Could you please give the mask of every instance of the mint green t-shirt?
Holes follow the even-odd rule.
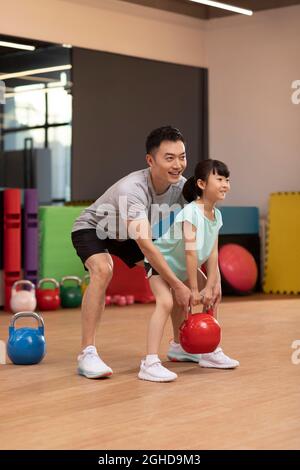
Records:
[[[218,233],[223,224],[220,209],[214,208],[215,217],[213,221],[207,218],[204,214],[203,206],[193,201],[185,206],[176,216],[173,224],[164,235],[153,242],[161,252],[169,266],[178,278],[184,282],[187,278],[186,262],[185,253],[185,241],[183,235],[183,222],[187,221],[196,227],[196,246],[198,258],[198,268],[209,258],[218,235]]]

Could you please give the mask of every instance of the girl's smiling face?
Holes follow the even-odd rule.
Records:
[[[203,196],[207,199],[214,202],[221,201],[225,199],[227,193],[230,189],[230,182],[229,177],[222,176],[216,173],[211,172],[208,177],[207,181],[197,180],[197,184],[203,191]]]

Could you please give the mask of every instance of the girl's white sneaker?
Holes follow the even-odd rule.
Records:
[[[148,365],[144,359],[141,362],[140,370],[138,376],[139,379],[157,382],[169,382],[173,381],[177,379],[177,374],[169,370],[162,365],[159,359],[149,364]]]
[[[239,361],[231,358],[229,356],[225,355],[220,346],[216,350],[211,353],[209,353],[201,354],[201,357],[199,361],[199,365],[202,367],[210,368],[229,369],[233,369],[239,366]]]

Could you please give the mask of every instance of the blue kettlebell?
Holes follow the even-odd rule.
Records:
[[[41,316],[34,312],[25,311],[23,312],[16,313],[12,318],[9,329],[9,338],[7,344],[7,354],[13,363],[19,365],[30,365],[39,363],[43,358],[46,352],[46,346],[44,334],[44,322]],[[17,329],[15,329],[15,324],[16,320],[23,317],[34,317],[38,322],[38,328],[25,327]]]

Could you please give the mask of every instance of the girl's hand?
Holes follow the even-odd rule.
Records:
[[[202,303],[202,299],[203,297],[201,293],[200,293],[198,289],[192,289],[191,292],[191,306],[195,306]]]
[[[221,283],[219,282],[214,286],[213,291],[213,295],[212,306],[214,310],[218,308],[218,306],[221,301],[222,296]]]
[[[206,309],[210,308],[212,306],[213,300],[213,289],[209,287],[205,287],[200,293],[201,296],[202,294],[202,298],[201,302]]]

